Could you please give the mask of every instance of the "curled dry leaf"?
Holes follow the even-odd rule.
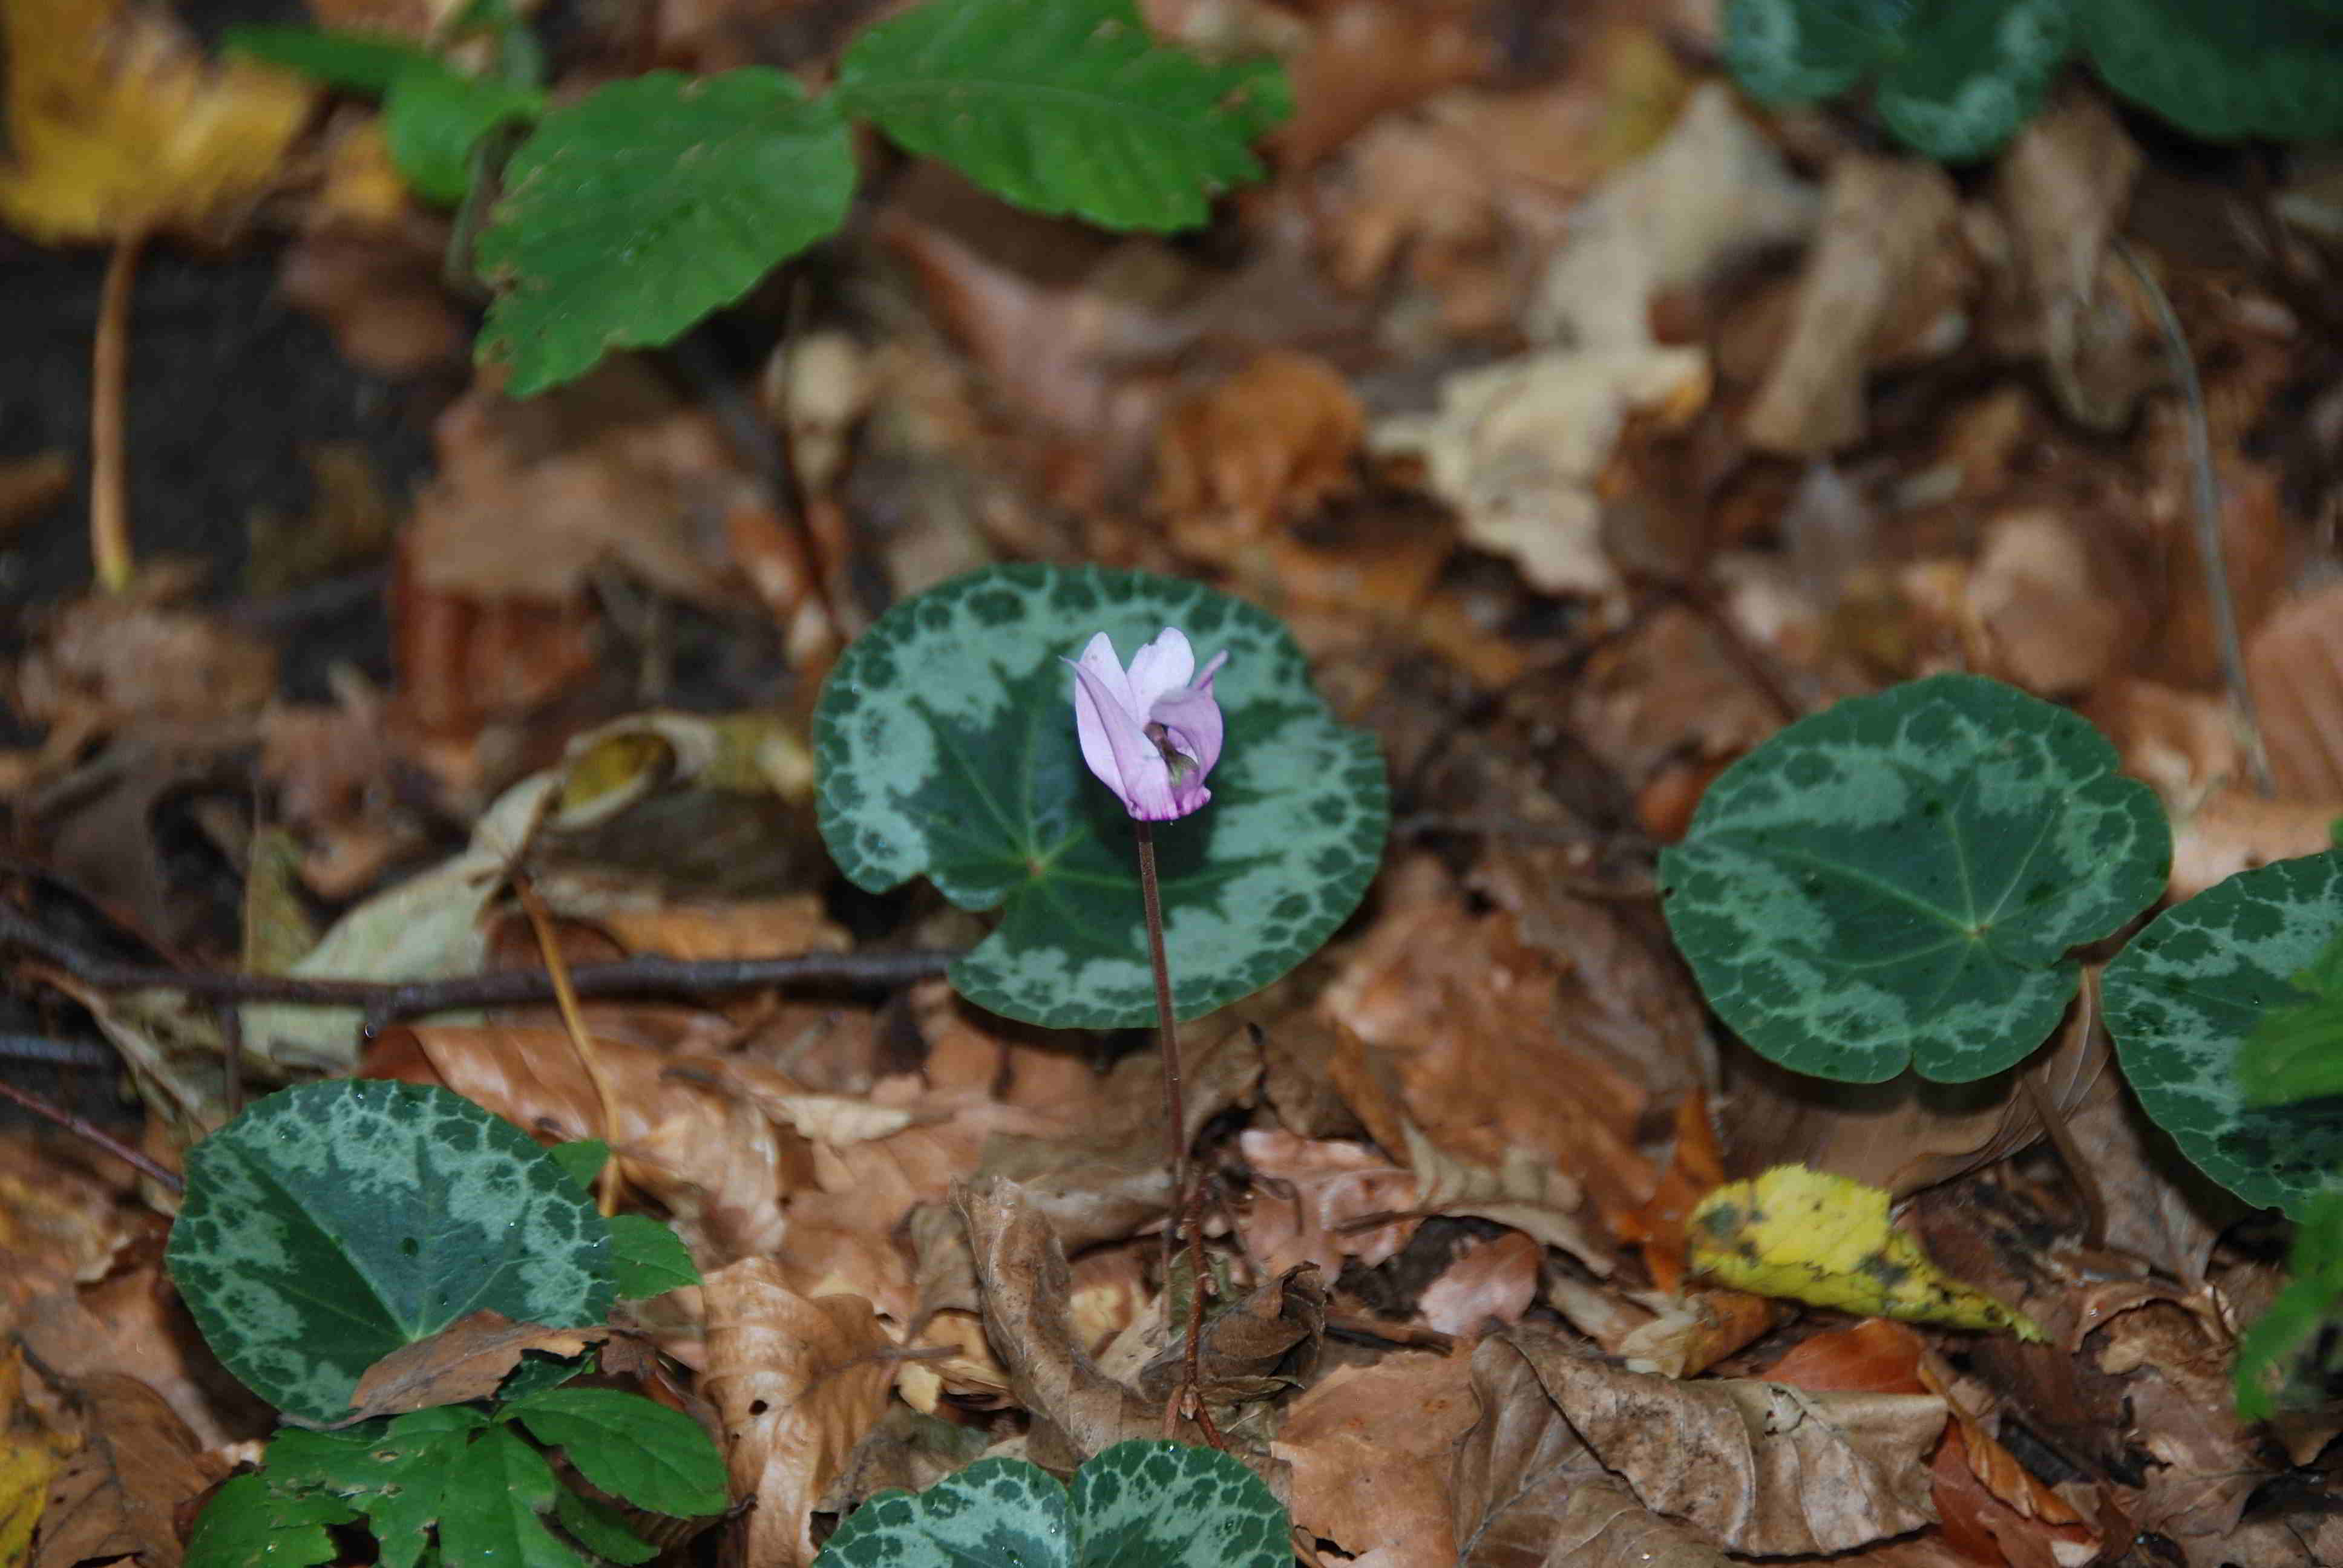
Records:
[[[1856,442],[1864,432],[1865,380],[1882,340],[1898,328],[1891,311],[1911,308],[1920,275],[1941,253],[1958,210],[1951,178],[1933,162],[1847,154],[1833,167],[1816,246],[1809,256],[1798,291],[1790,334],[1743,423],[1748,442],[1761,450],[1795,456],[1817,456]]]
[[[956,1188],[952,1199],[966,1223],[981,1297],[986,1334],[1007,1369],[1018,1399],[1037,1419],[1052,1424],[1078,1454],[1085,1458],[1125,1439],[1162,1437],[1161,1412],[1140,1394],[1106,1376],[1074,1337],[1068,1316],[1071,1278],[1062,1247],[1041,1211],[1016,1182],[996,1177]],[[1192,1423],[1180,1429],[1186,1441],[1199,1440]]]
[[[708,1361],[700,1386],[721,1415],[732,1494],[753,1499],[741,1560],[746,1568],[803,1568],[814,1559],[810,1516],[856,1447],[885,1410],[896,1364],[891,1342],[866,1301],[848,1294],[806,1298],[787,1288],[771,1259],[749,1257],[708,1275],[704,1284]]]
[[[1478,1414],[1466,1357],[1410,1351],[1385,1355],[1371,1366],[1342,1365],[1320,1379],[1287,1409],[1272,1452],[1292,1465],[1292,1517],[1296,1525],[1356,1556],[1382,1550],[1394,1564],[1453,1563],[1457,1557],[1454,1513],[1447,1475],[1453,1453]]]
[[[176,1522],[177,1508],[220,1479],[222,1467],[205,1458],[193,1433],[157,1393],[131,1377],[103,1372],[78,1379],[71,1392],[83,1415],[83,1446],[53,1477],[41,1517],[41,1560],[65,1564],[136,1555],[145,1568],[178,1568],[184,1555]]]
[[[1329,1280],[1338,1275],[1348,1259],[1372,1268],[1399,1252],[1420,1221],[1407,1217],[1361,1230],[1352,1223],[1373,1215],[1403,1211],[1415,1208],[1415,1182],[1408,1171],[1366,1144],[1345,1141],[1305,1140],[1277,1129],[1250,1129],[1239,1134],[1239,1147],[1253,1174],[1253,1191],[1238,1217],[1247,1252],[1265,1270],[1280,1272],[1303,1262],[1313,1263]]]
[[[1305,1263],[1263,1283],[1217,1311],[1211,1308],[1199,1349],[1198,1375],[1202,1398],[1215,1405],[1269,1399],[1308,1382],[1322,1344],[1327,1293],[1315,1268]],[[1160,1352],[1138,1372],[1137,1385],[1148,1397],[1165,1402],[1178,1390],[1183,1375],[1185,1317],[1163,1329]],[[1178,1274],[1184,1293],[1186,1273]]]
[[[608,1329],[561,1329],[533,1322],[518,1322],[485,1308],[463,1317],[428,1338],[398,1347],[368,1367],[353,1392],[350,1414],[332,1425],[347,1426],[370,1418],[491,1397],[528,1351],[565,1358],[576,1356],[608,1336]]]
[[[1551,1331],[1522,1330],[1483,1341],[1473,1354],[1470,1385],[1479,1405],[1478,1417],[1456,1451],[1450,1476],[1457,1562],[1463,1568],[1507,1568],[1534,1563],[1557,1568],[1729,1568],[1731,1561],[1694,1527],[1646,1508],[1621,1478],[1607,1472],[1547,1393],[1531,1355],[1564,1352]]]
[[[1847,1551],[1934,1523],[1924,1456],[1934,1449],[1946,1422],[1946,1402],[1933,1395],[1810,1393],[1781,1384],[1741,1378],[1685,1382],[1619,1370],[1586,1357],[1544,1333],[1519,1328],[1503,1336],[1525,1356],[1549,1397],[1604,1467],[1623,1477],[1646,1508],[1684,1520],[1735,1553],[1771,1555]]]

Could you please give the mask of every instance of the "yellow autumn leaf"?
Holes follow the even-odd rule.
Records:
[[[1717,1187],[1694,1210],[1689,1221],[1691,1267],[1738,1290],[1870,1315],[1974,1329],[2009,1331],[2024,1341],[2045,1337],[2029,1319],[1936,1269],[1915,1240],[1890,1223],[1890,1193],[1848,1179],[1783,1164],[1751,1181]]]
[[[0,1361],[0,1568],[21,1568],[29,1559],[32,1539],[43,1513],[50,1482],[70,1445],[46,1431],[24,1405],[21,1398],[22,1347],[13,1347]]]
[[[168,16],[156,9],[124,9],[118,0],[5,0],[5,130],[12,156],[0,164],[0,219],[43,243],[107,240],[164,228],[198,229],[221,220],[266,189],[311,106],[311,91],[292,77],[254,65],[208,63]]]

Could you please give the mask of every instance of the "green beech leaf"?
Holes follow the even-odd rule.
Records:
[[[913,152],[942,159],[1002,197],[1039,212],[1074,214],[1111,228],[1167,229],[1203,223],[1209,196],[1262,174],[1250,141],[1292,112],[1282,71],[1269,63],[1215,65],[1152,41],[1131,0],[928,0],[927,4],[862,31],[840,62],[838,92],[848,111],[870,116],[895,141]]]
[[[2077,988],[2070,948],[2107,936],[2148,904],[2166,885],[2170,832],[2149,789],[2117,774],[2115,749],[2080,718],[2009,687],[1977,677],[1946,674],[1844,702],[1781,730],[1710,785],[1684,840],[1660,857],[1667,923],[1716,1012],[1764,1056],[1798,1070],[1846,1081],[1883,1081],[1912,1065],[1926,1078],[1955,1083],[1985,1077],[2017,1062],[2045,1039]]]
[[[405,74],[417,71],[447,73],[450,70],[436,55],[405,36],[362,30],[272,25],[230,26],[222,36],[223,52],[288,69],[349,92],[381,97]]]
[[[2252,1204],[2281,1207],[2298,1217],[2319,1194],[2343,1191],[2343,1101],[2331,1097],[2292,1105],[2253,1106],[2237,1074],[2241,1052],[2272,1010],[2298,1004],[2294,978],[2314,965],[2343,920],[2343,851],[2330,851],[2242,872],[2166,911],[2137,935],[2107,966],[2101,982],[2102,1009],[2128,1081],[2147,1113],[2206,1173]]]
[[[2078,27],[2094,66],[2113,88],[2197,136],[2222,140],[2260,136],[2288,140],[2329,140],[2343,134],[2343,7],[2298,0],[2077,0]]]
[[[700,1275],[687,1246],[670,1227],[647,1216],[618,1214],[609,1220],[618,1296],[627,1300],[643,1300],[700,1282]]]
[[[509,392],[523,397],[583,374],[611,347],[662,345],[748,290],[781,261],[833,232],[843,219],[856,176],[846,126],[830,100],[809,101],[795,80],[777,69],[750,67],[698,80],[662,71],[612,84],[547,114],[505,168],[505,194],[476,250],[480,269],[501,286],[478,344],[480,357],[510,360]]]
[[[287,1496],[276,1492],[261,1473],[249,1473],[232,1477],[214,1493],[193,1526],[185,1557],[186,1568],[307,1568],[332,1562],[340,1554],[326,1526],[351,1522],[357,1515],[334,1498]]]
[[[549,1532],[546,1523],[560,1489],[546,1459],[508,1427],[497,1424],[482,1434],[453,1473],[446,1491],[437,1542],[443,1562],[452,1564],[494,1565],[498,1568],[585,1568],[584,1558]]]
[[[689,1416],[641,1396],[618,1390],[562,1388],[536,1393],[506,1406],[503,1413],[522,1422],[540,1442],[562,1448],[581,1474],[601,1490],[649,1511],[684,1517],[719,1513],[728,1503],[725,1462],[704,1430]]]
[[[608,1227],[589,1201],[547,1154],[517,1129],[444,1088],[346,1079],[302,1086],[266,1097],[187,1154],[185,1203],[168,1241],[168,1269],[211,1349],[246,1385],[297,1420],[325,1423],[346,1415],[358,1376],[384,1355],[486,1307],[514,1320],[568,1328],[601,1322],[613,1299]]]
[[[659,1555],[659,1547],[638,1538],[628,1527],[624,1516],[607,1505],[586,1498],[565,1487],[557,1494],[555,1515],[566,1533],[598,1557],[628,1565],[644,1563]]]
[[[1169,1442],[1131,1441],[1111,1446],[1081,1466],[1071,1493],[1034,1464],[1010,1457],[982,1460],[918,1494],[894,1490],[876,1493],[840,1525],[815,1561],[815,1568],[1289,1568],[1293,1557],[1286,1512],[1261,1479],[1231,1455]]]
[[[367,1518],[378,1547],[379,1568],[416,1568],[443,1515],[446,1494],[474,1439],[488,1428],[487,1418],[464,1407],[435,1407],[334,1432],[282,1431],[269,1445],[264,1472],[273,1485],[289,1492],[318,1492],[338,1499]]]
[[[2343,1392],[2343,1191],[2311,1199],[2302,1212],[2288,1261],[2289,1282],[2239,1338],[2235,1369],[2237,1411],[2247,1419],[2265,1419],[2280,1409],[2308,1408],[2331,1402]]]
[[[399,170],[417,193],[430,200],[450,204],[463,199],[471,180],[471,153],[481,138],[501,125],[538,117],[546,109],[543,93],[490,79],[472,77],[443,69],[407,72],[393,81],[385,98],[383,126],[386,146]]]
[[[1770,104],[1806,104],[1842,94],[1856,85],[1895,53],[1920,0],[1729,0],[1725,15],[1724,55],[1736,82],[1754,97]]]
[[[1879,116],[1904,142],[1929,156],[1946,161],[1974,160],[1999,148],[2035,114],[2051,80],[2073,47],[2066,0],[1939,0],[1924,8],[1881,81],[1875,103]]]
[[[1052,1027],[1126,1028],[1153,1021],[1154,998],[1137,880],[1133,826],[1118,799],[1084,768],[1077,743],[1067,659],[1103,629],[1124,660],[1168,625],[1183,629],[1202,663],[1224,648],[1230,658],[1214,683],[1228,736],[1205,808],[1154,829],[1176,1010],[1189,1019],[1270,984],[1314,951],[1357,905],[1380,860],[1389,810],[1383,767],[1372,737],[1337,723],[1310,684],[1305,660],[1283,628],[1262,610],[1192,582],[1099,568],[1012,564],[961,577],[895,607],[851,645],[825,686],[815,719],[820,829],[835,860],[859,887],[882,891],[922,872],[962,909],[1007,908],[1001,926],[950,971],[959,991],[993,1012]]]

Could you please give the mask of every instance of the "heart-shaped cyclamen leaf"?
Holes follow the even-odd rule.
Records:
[[[1209,779],[1212,800],[1190,817],[1154,825],[1170,965],[1179,1016],[1190,1019],[1272,983],[1315,950],[1358,903],[1379,862],[1389,814],[1383,765],[1373,738],[1337,723],[1310,684],[1305,661],[1284,628],[1259,608],[1190,582],[1101,568],[1015,565],[983,568],[897,605],[850,647],[826,685],[815,719],[821,831],[838,864],[859,887],[884,891],[923,871],[953,903],[972,910],[1006,905],[1001,927],[950,970],[960,994],[995,1012],[1051,1027],[1133,1028],[1155,1018],[1131,820],[1118,799],[1086,770],[1077,742],[1068,659],[1104,630],[1124,660],[1168,625],[1184,630],[1201,661],[1228,652],[1213,688],[1226,723],[1226,747]]]
[[[1287,1513],[1260,1478],[1230,1454],[1169,1442],[1135,1440],[1114,1444],[1081,1465],[1071,1493],[1030,1462],[1004,1457],[980,1461],[917,1494],[894,1490],[876,1493],[840,1527],[816,1559],[815,1568],[1284,1568],[1292,1559]]]
[[[2343,1104],[2331,1096],[2289,1105],[2254,1107],[2237,1072],[2241,1050],[2273,1010],[2300,1006],[2305,998],[2293,981],[2318,959],[2343,922],[2343,851],[2331,851],[2245,871],[2163,913],[2130,941],[2104,971],[2101,1005],[2127,1077],[2147,1113],[2206,1173],[2249,1202],[2300,1213],[2320,1193],[2343,1192]]]
[[[358,1376],[381,1357],[485,1308],[516,1321],[564,1328],[600,1323],[614,1299],[608,1230],[590,1199],[549,1155],[513,1126],[442,1087],[347,1079],[297,1087],[266,1097],[187,1154],[186,1196],[167,1248],[168,1270],[214,1352],[246,1385],[297,1420],[321,1423],[347,1416]]]
[[[2170,857],[2170,832],[2149,789],[2117,774],[2115,749],[2077,716],[1985,678],[1946,674],[1845,702],[1781,730],[1710,785],[1684,841],[1661,856],[1667,922],[1715,1011],[1763,1055],[1798,1070],[1850,1082],[1882,1081],[1913,1064],[1925,1078],[1954,1083],[1982,1078],[2014,1064],[2041,1043],[2075,992],[2079,972],[2067,950],[2107,935],[2145,907],[2165,885]]]

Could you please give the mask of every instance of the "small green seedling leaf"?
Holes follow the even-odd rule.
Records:
[[[2254,1205],[2281,1207],[2299,1218],[2312,1199],[2343,1190],[2343,1108],[2332,1097],[2298,1104],[2256,1106],[2239,1077],[2240,1054],[2273,1008],[2287,1009],[2300,1000],[2294,980],[2314,967],[2343,922],[2343,851],[2330,851],[2241,872],[2163,913],[2131,940],[2103,973],[2101,1005],[2127,1078],[2147,1113],[2207,1175]]]
[[[1660,857],[1667,923],[1716,1012],[1764,1056],[1798,1070],[1850,1082],[1883,1081],[1911,1066],[1936,1081],[1967,1082],[2009,1067],[2040,1045],[2076,991],[2079,973],[2069,949],[2105,937],[2147,905],[2166,884],[2170,832],[2149,789],[2117,774],[2115,749],[2080,718],[1996,681],[1947,674],[1844,702],[1781,730],[1710,785],[1684,840]]]
[[[540,1392],[505,1406],[502,1415],[520,1421],[541,1442],[562,1448],[581,1474],[600,1490],[652,1512],[685,1517],[719,1513],[728,1504],[725,1462],[704,1430],[691,1417],[636,1394],[615,1390],[563,1388]]]
[[[447,73],[449,69],[433,54],[406,37],[365,30],[265,25],[230,26],[222,36],[222,51],[294,71],[345,91],[378,97],[387,93],[398,77],[411,72]]]
[[[2289,1282],[2239,1339],[2235,1370],[2237,1412],[2248,1419],[2266,1419],[2281,1409],[2308,1408],[2331,1402],[2343,1393],[2343,1193],[2330,1193],[2310,1201],[2302,1213],[2289,1260]]]
[[[622,1299],[643,1300],[700,1282],[701,1277],[687,1246],[670,1227],[647,1216],[618,1214],[608,1221],[613,1246],[613,1261],[618,1294]]]
[[[590,1194],[609,1155],[609,1146],[605,1141],[598,1139],[579,1139],[551,1145],[545,1151],[581,1190]]]
[[[665,345],[714,309],[735,301],[782,260],[830,234],[842,223],[856,176],[846,125],[830,100],[809,101],[792,77],[772,68],[750,67],[694,81],[665,71],[612,84],[547,114],[506,167],[504,196],[476,248],[480,269],[501,286],[478,344],[479,357],[510,361],[509,392],[521,397],[585,373],[611,347]]]
[[[270,1444],[262,1475],[284,1496],[325,1495],[367,1516],[377,1544],[380,1568],[414,1568],[426,1552],[444,1511],[446,1495],[474,1440],[488,1425],[487,1418],[465,1407],[434,1407],[335,1432],[282,1431]]]
[[[984,568],[894,607],[850,646],[825,686],[815,718],[820,829],[835,860],[856,885],[880,892],[924,872],[952,903],[975,910],[1006,904],[1003,922],[950,974],[960,994],[1001,1015],[1053,1027],[1132,1028],[1155,1018],[1131,821],[1121,803],[1085,769],[1077,744],[1068,658],[1103,629],[1125,657],[1168,625],[1182,628],[1202,661],[1227,650],[1214,689],[1226,721],[1226,744],[1202,809],[1154,829],[1176,1011],[1190,1019],[1273,982],[1316,950],[1357,905],[1380,860],[1389,813],[1383,765],[1373,737],[1337,723],[1311,685],[1304,658],[1282,625],[1259,608],[1190,582],[1100,568],[1018,565]]]
[[[326,1526],[351,1523],[357,1516],[347,1507],[330,1496],[286,1497],[273,1491],[267,1478],[257,1473],[231,1477],[209,1499],[190,1533],[186,1558],[186,1568],[309,1568],[334,1561],[340,1554]]]
[[[2239,1052],[2237,1076],[2247,1103],[2257,1106],[2280,1105],[2328,1096],[2343,1096],[2343,927],[2339,927],[2311,963],[2288,980],[2299,1000],[2272,1008],[2247,1036]]]
[[[1007,1458],[984,1459],[917,1494],[894,1489],[873,1495],[840,1527],[816,1559],[815,1568],[1287,1568],[1292,1557],[1287,1513],[1259,1477],[1229,1454],[1166,1442],[1131,1441],[1109,1448],[1081,1466],[1071,1492],[1028,1461]]]
[[[168,1270],[213,1352],[246,1385],[297,1421],[324,1423],[347,1415],[358,1377],[381,1357],[486,1307],[514,1320],[566,1328],[600,1323],[614,1299],[608,1226],[573,1181],[519,1130],[441,1087],[347,1079],[301,1086],[264,1098],[187,1155],[186,1198],[167,1246]]]
[[[2093,65],[2110,86],[2195,135],[2219,141],[2260,136],[2292,141],[2329,141],[2343,134],[2343,10],[2330,4],[2305,5],[2299,0],[2076,0],[2077,26]]]
[[[846,49],[837,92],[848,111],[873,118],[892,139],[913,152],[945,160],[993,193],[1034,211],[1079,216],[1110,228],[1161,230],[1202,224],[1210,196],[1262,174],[1249,143],[1291,113],[1291,95],[1281,69],[1270,63],[1217,65],[1152,41],[1131,0],[931,0],[865,31]]]
[[[383,129],[386,146],[402,175],[417,194],[429,200],[450,204],[462,200],[472,178],[472,153],[482,138],[501,126],[535,119],[545,112],[545,95],[536,90],[443,70],[408,72],[393,82],[384,100]]]

